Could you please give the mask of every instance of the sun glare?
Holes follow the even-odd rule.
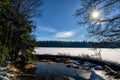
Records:
[[[97,11],[93,11],[91,15],[92,18],[97,19],[99,16],[99,12]]]

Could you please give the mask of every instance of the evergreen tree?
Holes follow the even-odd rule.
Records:
[[[39,15],[37,14],[41,12],[41,9],[40,8],[42,3],[41,0],[1,0],[0,3],[0,43],[1,43],[0,45],[4,47],[1,47],[0,48],[0,49],[5,48],[8,55],[7,56],[5,55],[5,57],[7,57],[11,60],[16,61],[14,60],[18,60],[18,58],[22,58],[26,60],[23,61],[28,62],[26,61],[30,60],[30,58],[32,55],[33,50],[34,52],[34,47],[36,43],[35,40],[35,38],[31,35],[32,31],[35,27],[33,24],[33,21],[30,19],[33,17],[35,17],[35,15]],[[2,55],[7,54],[3,52],[0,52],[1,56]],[[23,57],[18,57],[21,56]],[[38,11],[39,9],[40,11]]]

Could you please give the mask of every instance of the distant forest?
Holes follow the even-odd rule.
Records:
[[[80,41],[38,41],[37,43],[37,47],[63,47],[76,48],[120,48],[120,42],[94,42]]]

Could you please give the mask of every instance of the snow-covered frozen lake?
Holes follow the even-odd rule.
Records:
[[[93,57],[96,57],[96,54],[99,53],[100,49],[93,50],[95,49],[91,48],[58,48],[44,47],[39,47],[35,48],[35,50],[36,52],[33,54],[45,54],[58,55],[60,52],[60,54],[64,54],[74,56],[79,56],[83,54],[87,54]],[[108,60],[113,62],[117,62],[120,63],[120,48],[109,49],[107,48],[102,48],[101,51],[101,56],[103,60]]]

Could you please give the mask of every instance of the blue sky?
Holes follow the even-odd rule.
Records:
[[[44,3],[42,7],[43,9],[42,16],[39,18],[34,19],[34,23],[35,22],[37,27],[36,28],[35,32],[34,33],[36,37],[37,40],[78,40],[76,41],[81,40],[79,41],[83,40],[87,40],[87,37],[85,36],[87,33],[86,28],[81,26],[77,24],[77,20],[74,15],[76,8],[77,10],[80,6],[79,0],[43,0]]]

